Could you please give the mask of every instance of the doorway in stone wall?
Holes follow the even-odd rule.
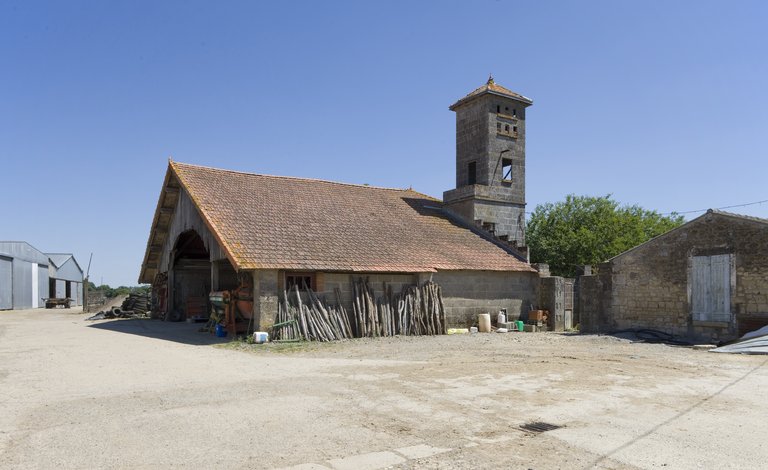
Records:
[[[720,254],[709,256],[693,256],[691,272],[691,301],[693,320],[709,322],[730,322],[732,317],[731,306],[731,254]]]

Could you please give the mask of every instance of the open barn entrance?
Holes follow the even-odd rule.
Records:
[[[172,266],[172,282],[168,282],[172,287],[169,297],[170,312],[174,320],[180,320],[187,318],[201,318],[207,316],[207,308],[208,294],[211,289],[211,265],[210,256],[201,237],[193,229],[180,234],[174,246]]]

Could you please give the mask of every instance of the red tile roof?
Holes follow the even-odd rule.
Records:
[[[453,110],[458,106],[464,103],[482,95],[488,93],[499,95],[521,101],[529,105],[533,103],[531,99],[524,96],[495,83],[493,77],[489,77],[487,83],[471,92],[449,107],[449,109]]]
[[[390,189],[309,179],[252,174],[171,162],[170,169],[193,200],[208,225],[237,269],[271,269],[376,272],[427,272],[439,270],[534,271],[529,264],[518,259],[508,251],[446,215],[441,208],[441,201],[411,190]]]

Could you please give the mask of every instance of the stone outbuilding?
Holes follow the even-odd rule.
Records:
[[[581,325],[584,332],[608,332],[631,328],[651,328],[697,340],[712,341],[729,340],[768,324],[768,220],[712,210],[704,215],[600,264],[597,275],[581,277]]]
[[[449,107],[456,113],[456,188],[445,192],[443,201],[411,190],[381,188],[310,179],[260,175],[170,162],[152,224],[139,282],[153,284],[157,311],[174,313],[173,318],[199,311],[211,291],[252,290],[252,303],[237,306],[250,311],[254,325],[266,329],[274,319],[279,295],[292,285],[307,285],[317,292],[333,299],[338,289],[340,301],[350,310],[353,297],[351,276],[367,276],[377,295],[383,294],[384,282],[398,291],[401,287],[431,280],[441,285],[448,325],[468,326],[476,322],[478,313],[495,313],[505,308],[511,321],[525,315],[532,306],[538,304],[539,274],[527,261],[524,231],[525,186],[525,118],[532,100],[499,85],[491,79]]]

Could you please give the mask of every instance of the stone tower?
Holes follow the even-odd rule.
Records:
[[[456,189],[444,192],[444,207],[465,219],[481,227],[524,251],[525,239],[525,113],[532,100],[495,83],[490,76],[487,83],[460,99],[448,108],[456,113]]]

